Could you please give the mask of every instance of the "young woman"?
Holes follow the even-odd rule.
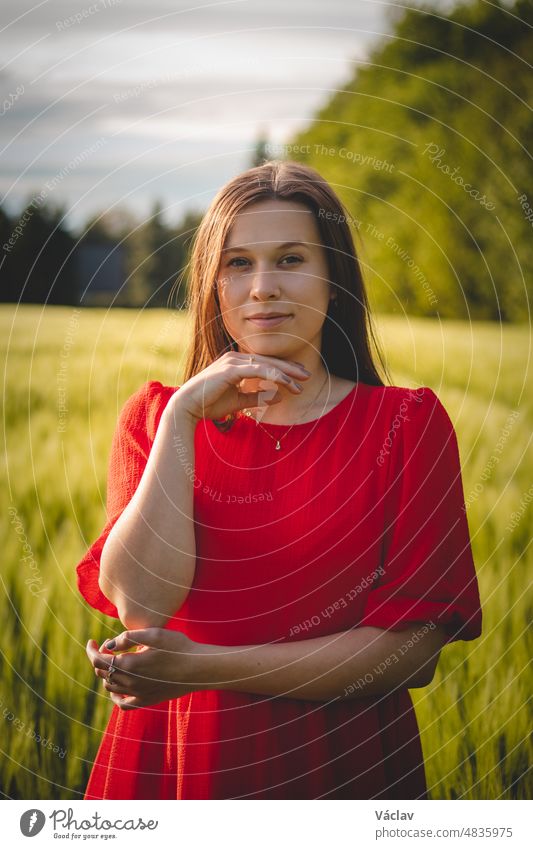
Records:
[[[77,567],[79,590],[92,607],[120,620],[127,630],[100,648],[90,639],[86,651],[114,705],[86,790],[85,799],[421,799],[427,791],[420,737],[408,687],[423,687],[432,680],[442,646],[454,640],[473,640],[481,634],[481,610],[465,512],[457,441],[450,418],[432,389],[384,386],[371,355],[372,332],[363,280],[343,207],[328,183],[314,170],[298,163],[272,161],[239,175],[219,191],[197,232],[191,263],[189,306],[195,325],[183,380],[177,388],[151,380],[130,397],[121,411],[111,450],[107,497],[108,522]]]

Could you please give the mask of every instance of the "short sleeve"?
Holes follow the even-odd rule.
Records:
[[[146,465],[158,422],[166,402],[174,390],[164,386],[157,381],[149,381],[127,399],[120,412],[112,440],[108,464],[106,503],[107,520],[99,536],[92,544],[76,567],[78,589],[87,602],[94,608],[112,617],[119,618],[117,607],[102,593],[98,583],[101,553],[108,535],[134,494],[141,479]]]
[[[413,622],[432,622],[445,628],[446,642],[475,639],[481,634],[482,614],[465,507],[458,445],[454,427],[442,403],[429,387],[406,391],[409,396],[401,408],[400,426],[393,430],[385,503],[382,572],[368,594],[360,625],[368,625],[395,630],[406,628]]]

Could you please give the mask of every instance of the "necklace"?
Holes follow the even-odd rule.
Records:
[[[279,438],[272,436],[260,423],[256,418],[256,422],[272,440],[276,442],[275,449],[280,451],[281,447],[281,441],[303,417],[317,400],[321,393],[328,379],[329,374],[326,374],[326,378],[317,395],[303,413],[294,424],[290,426],[288,431]],[[246,416],[253,418],[251,410],[247,409],[242,410]],[[253,357],[250,361],[253,362]]]

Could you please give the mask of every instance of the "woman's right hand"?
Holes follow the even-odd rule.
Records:
[[[278,403],[282,399],[281,387],[296,395],[301,394],[296,383],[311,376],[300,364],[271,356],[253,355],[254,361],[250,363],[250,354],[232,351],[225,353],[196,375],[184,383],[171,399],[174,405],[196,421],[204,418],[211,419],[221,419],[242,409]],[[241,392],[240,385],[243,380],[265,380],[278,385],[273,395],[273,389],[264,389],[251,392]]]

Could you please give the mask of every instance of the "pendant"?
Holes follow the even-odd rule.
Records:
[[[276,443],[276,447],[275,445],[276,450],[280,450],[281,446],[279,440]]]

